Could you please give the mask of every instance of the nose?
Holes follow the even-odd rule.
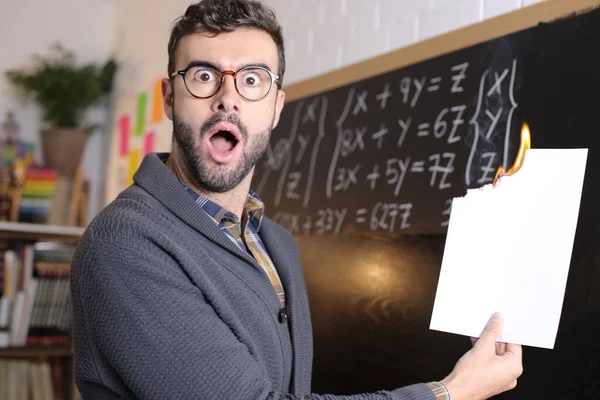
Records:
[[[241,96],[237,92],[233,76],[229,75],[223,75],[223,81],[219,90],[213,98],[213,102],[212,106],[213,112],[223,112],[227,113],[239,111],[241,100]]]

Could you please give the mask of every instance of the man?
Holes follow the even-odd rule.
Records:
[[[173,121],[173,146],[171,154],[150,154],[144,159],[131,185],[90,224],[80,243],[72,268],[76,382],[84,399],[138,398],[143,399],[450,399],[482,399],[514,387],[521,372],[521,347],[495,344],[501,323],[499,315],[491,319],[482,337],[443,381],[418,384],[392,391],[352,396],[311,395],[312,336],[308,303],[296,243],[288,232],[264,216],[261,200],[249,189],[255,164],[265,150],[272,129],[277,125],[285,96],[281,88],[285,67],[282,33],[273,13],[255,0],[205,0],[190,6],[174,26],[169,43],[168,79],[163,82],[166,115]]]

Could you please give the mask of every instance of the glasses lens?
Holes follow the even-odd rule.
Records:
[[[185,78],[185,82],[188,89],[194,96],[201,97],[210,97],[218,90],[220,82],[220,72],[212,68],[204,66],[197,66],[189,69],[186,74]]]
[[[238,92],[244,97],[249,100],[258,100],[266,96],[270,90],[272,83],[272,77],[266,69],[259,67],[248,67],[239,71],[236,80]]]

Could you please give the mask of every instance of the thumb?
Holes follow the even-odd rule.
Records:
[[[494,346],[497,339],[500,333],[502,328],[503,318],[501,313],[494,313],[490,318],[487,323],[482,335],[476,344],[480,344],[482,346]]]

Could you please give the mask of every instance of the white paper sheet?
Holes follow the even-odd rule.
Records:
[[[430,325],[430,329],[476,337],[480,336],[486,323],[493,312],[500,311],[504,316],[504,327],[499,341],[553,349],[558,328],[577,223],[588,149],[531,149],[526,152],[523,166],[516,174],[502,178],[496,187],[490,185],[468,191],[467,196],[453,200],[441,271]]]

